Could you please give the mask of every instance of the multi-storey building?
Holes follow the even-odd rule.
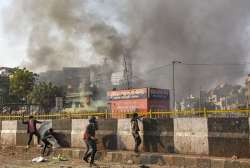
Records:
[[[246,89],[246,105],[248,109],[250,106],[250,74],[248,74],[248,76],[245,81]]]

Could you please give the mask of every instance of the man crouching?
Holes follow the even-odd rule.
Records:
[[[44,146],[42,152],[42,156],[44,156],[46,149],[49,148],[51,149],[53,145],[50,143],[49,139],[54,138],[53,134],[54,132],[52,128],[51,128],[44,133],[44,137],[42,139],[43,144],[44,142]],[[50,149],[47,153],[47,157],[51,151]]]

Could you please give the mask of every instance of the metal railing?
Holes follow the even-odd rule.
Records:
[[[236,117],[234,116],[241,117],[248,117],[250,113],[250,109],[234,110],[208,110],[204,109],[202,110],[196,110],[174,111],[156,111],[142,112],[138,112],[139,115],[144,116],[148,118],[158,118],[177,117]],[[91,116],[95,116],[98,118],[108,119],[109,118],[130,118],[134,112],[129,112],[125,111],[123,112],[71,112],[63,112],[40,114],[34,114],[33,116],[37,119],[41,120],[56,119],[86,119],[90,117]],[[0,120],[22,120],[24,116],[25,121],[29,117],[28,115],[18,114],[0,114]]]

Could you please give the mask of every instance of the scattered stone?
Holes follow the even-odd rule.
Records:
[[[133,160],[129,160],[128,159],[127,164],[133,164]]]
[[[47,159],[44,159],[46,158],[39,156],[41,157],[37,157],[33,159],[32,158],[32,162],[38,163],[47,161]]]
[[[239,158],[235,155],[233,155],[232,158],[232,160],[237,160]]]

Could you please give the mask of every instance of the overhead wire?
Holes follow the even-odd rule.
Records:
[[[239,66],[250,65],[250,62],[240,63],[188,63],[182,62],[179,64],[178,65],[195,66]],[[172,66],[172,63],[169,63],[169,64],[158,66],[160,67],[154,67],[156,68],[149,69],[145,71],[141,74],[137,75],[134,75],[130,78],[133,79],[141,79],[146,80],[142,78],[144,77],[142,76],[148,75],[148,73],[153,73],[151,72],[159,71],[161,69]],[[114,79],[119,79],[119,77],[118,76],[114,76]]]
[[[197,66],[239,66],[246,65],[250,65],[250,63],[248,62],[244,62],[246,63],[180,63],[184,65]]]

